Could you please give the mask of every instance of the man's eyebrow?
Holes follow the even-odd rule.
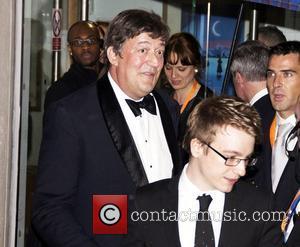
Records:
[[[292,72],[296,73],[296,71],[292,69],[282,69],[284,70],[280,70],[280,72]]]
[[[88,35],[87,38],[84,39],[87,39],[93,37],[97,38],[98,37],[94,34],[90,34],[92,35]],[[77,36],[72,39],[72,40],[77,39],[82,39],[81,36]]]
[[[290,72],[297,73],[297,71],[292,69],[281,69],[283,70],[279,70],[279,72]],[[268,67],[267,72],[270,71],[274,72],[274,70],[273,69],[269,69]]]
[[[152,44],[150,42],[145,40],[146,41],[140,41],[137,43],[142,45],[143,44]]]
[[[242,156],[242,153],[238,152],[240,151],[228,150],[223,150],[222,152],[227,154],[228,155],[233,155],[230,157],[237,157]],[[245,157],[247,158],[251,157],[252,153],[248,155]],[[229,156],[228,158],[230,158]]]

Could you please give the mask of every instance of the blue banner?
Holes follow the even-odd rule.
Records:
[[[249,2],[253,2],[265,4],[283,8],[291,10],[300,11],[300,0],[248,0]]]

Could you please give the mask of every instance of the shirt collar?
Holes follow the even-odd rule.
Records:
[[[125,94],[116,82],[112,77],[109,71],[108,73],[108,77],[111,85],[118,99],[121,100],[129,99],[133,100],[133,99],[129,97],[129,96]]]
[[[253,103],[256,103],[259,99],[268,94],[268,92],[267,88],[265,88],[256,93],[252,99],[250,100],[250,104],[251,106],[255,104]]]
[[[108,73],[108,77],[114,92],[115,92],[116,95],[119,101],[123,100],[128,99],[138,102],[143,100],[144,97],[138,100],[133,99],[126,94],[119,86],[117,83],[112,77],[109,71]],[[152,93],[149,94],[152,95]]]
[[[295,114],[293,114],[287,118],[285,119],[284,119],[281,117],[280,116],[277,111],[276,114],[277,122],[278,124],[276,125],[280,125],[284,124],[289,123],[294,126],[296,125],[296,120],[297,122]]]
[[[196,198],[201,195],[205,194],[210,195],[214,198],[222,196],[224,196],[225,193],[217,190],[213,190],[207,191],[198,189],[190,180],[188,177],[186,172],[189,165],[189,163],[187,163],[184,168],[181,175],[179,183],[179,196],[187,196],[191,197]]]

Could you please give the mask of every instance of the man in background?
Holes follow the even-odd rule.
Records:
[[[276,205],[276,209],[281,210],[286,210],[298,189],[298,184],[295,178],[295,168],[297,160],[288,156],[287,150],[293,153],[297,150],[296,144],[297,138],[292,140],[288,139],[288,135],[295,126],[296,122],[295,112],[300,92],[300,41],[288,41],[271,47],[267,73],[267,85],[273,107],[277,111],[270,126],[267,140],[269,141],[266,152],[265,177],[264,181],[268,190],[275,192]]]
[[[280,30],[275,26],[267,25],[269,26],[263,26],[258,28],[258,40],[265,44],[266,46],[271,47],[283,42],[286,42],[287,40],[285,36],[281,30]]]
[[[271,103],[267,88],[266,73],[268,64],[269,56],[269,48],[262,43],[258,41],[246,41],[238,46],[234,52],[230,69],[232,75],[234,86],[237,96],[254,106],[260,115],[262,122],[264,132],[268,127],[274,116],[274,110]]]
[[[69,69],[60,79],[51,85],[46,94],[44,105],[44,111],[48,108],[51,103],[56,101],[97,80],[101,69],[101,65],[99,60],[101,52],[103,49],[103,39],[100,39],[98,29],[95,23],[90,21],[78,21],[71,26],[68,31],[68,35],[67,39],[68,43],[68,48],[72,61],[71,67]]]
[[[237,96],[254,106],[261,118],[262,122],[262,142],[257,148],[259,159],[256,166],[249,168],[245,177],[245,179],[258,186],[262,185],[260,181],[264,179],[262,174],[263,166],[265,166],[264,155],[265,149],[266,151],[265,143],[269,143],[265,139],[268,134],[270,123],[272,122],[275,112],[272,106],[268,92],[266,83],[266,73],[269,56],[269,48],[259,41],[246,41],[238,46],[234,52],[230,69],[232,76],[234,86]]]

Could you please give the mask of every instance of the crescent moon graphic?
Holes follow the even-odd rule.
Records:
[[[212,26],[212,32],[216,37],[220,37],[222,35],[216,31],[216,27],[220,22],[218,19],[217,22],[216,20]]]

